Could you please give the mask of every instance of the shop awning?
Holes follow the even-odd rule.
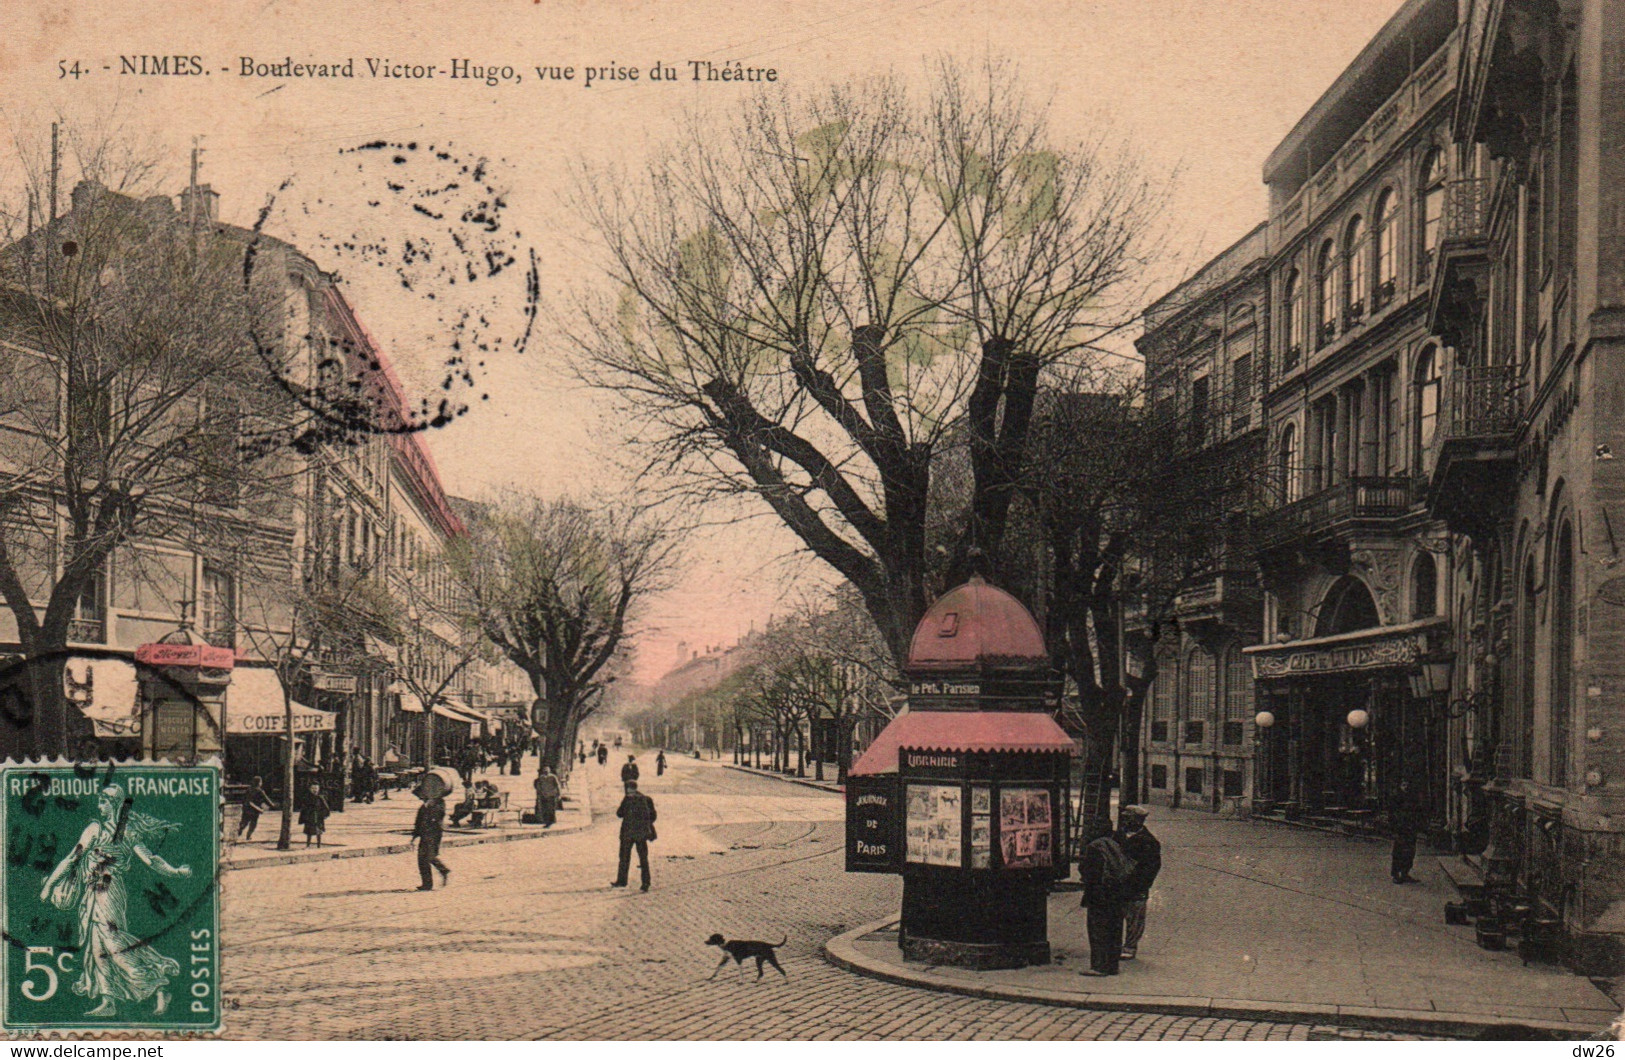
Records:
[[[403,685],[397,683],[391,686],[390,691],[400,696],[400,710],[408,713],[424,713],[424,707],[421,699],[414,693],[410,691]]]
[[[978,753],[1073,753],[1076,742],[1048,714],[1037,712],[914,711],[898,716],[891,721],[849,771],[851,775],[873,775],[898,772],[899,752],[905,748],[912,750]]]
[[[233,671],[232,680],[226,691],[226,730],[228,735],[282,735],[288,732],[282,687],[274,671],[266,668],[240,667]],[[335,730],[335,714],[293,702],[293,730],[296,734]]]
[[[141,719],[137,676],[133,662],[123,659],[105,657],[97,658],[74,656],[66,663],[67,679],[80,688],[89,685],[89,700],[75,699],[76,704],[91,723],[95,735],[100,738],[139,737],[141,733]]]
[[[446,704],[437,703],[432,706],[433,713],[439,716],[458,723],[474,726],[479,724],[478,720],[462,713],[454,707]]]

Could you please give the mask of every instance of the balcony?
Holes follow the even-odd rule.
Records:
[[[1258,522],[1254,548],[1260,553],[1339,540],[1353,531],[1380,529],[1410,514],[1416,496],[1410,478],[1361,476],[1348,479],[1336,485],[1270,512]]]
[[[99,619],[72,619],[69,623],[67,638],[68,643],[95,644],[106,644],[106,634],[105,623]]]
[[[1447,182],[1439,232],[1439,243],[1424,274],[1430,279],[1429,329],[1455,350],[1463,361],[1482,354],[1473,348],[1477,339],[1488,288],[1489,254],[1488,228],[1489,210],[1494,188],[1489,178],[1472,178]]]
[[[1513,441],[1523,416],[1523,385],[1516,364],[1458,366],[1452,373],[1449,414],[1444,424],[1445,434],[1437,449],[1429,486],[1428,504],[1431,515],[1446,520],[1455,532],[1478,536],[1491,530],[1489,513],[1511,509],[1496,502],[1508,498],[1516,477],[1516,449]]]

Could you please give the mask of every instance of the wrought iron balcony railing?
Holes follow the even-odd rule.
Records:
[[[105,623],[98,619],[72,619],[69,624],[67,639],[71,643],[101,644],[106,642]]]
[[[1487,438],[1509,435],[1516,431],[1522,415],[1522,384],[1516,364],[1460,366],[1455,371],[1452,389],[1450,436],[1454,438]]]
[[[1451,181],[1446,185],[1442,237],[1445,242],[1469,242],[1481,240],[1486,236],[1487,217],[1491,186],[1489,178],[1470,178]]]
[[[1409,477],[1385,477],[1362,476],[1354,477],[1270,512],[1258,521],[1255,540],[1257,549],[1262,550],[1314,539],[1345,523],[1396,518],[1408,514],[1416,499],[1414,485]]]

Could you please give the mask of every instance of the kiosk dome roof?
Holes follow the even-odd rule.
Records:
[[[971,669],[981,664],[1048,664],[1049,657],[1041,630],[1029,611],[1014,597],[976,576],[938,599],[919,622],[912,640],[908,658],[908,670],[939,671]]]

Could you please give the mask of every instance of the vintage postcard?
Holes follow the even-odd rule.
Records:
[[[1597,1040],[1573,1056],[1612,1056],[1625,984],[1625,0],[825,0],[349,0],[6,0],[0,10],[0,931],[0,1030],[14,1039],[131,1038],[185,1051],[267,1041],[410,1042],[761,1040]]]

